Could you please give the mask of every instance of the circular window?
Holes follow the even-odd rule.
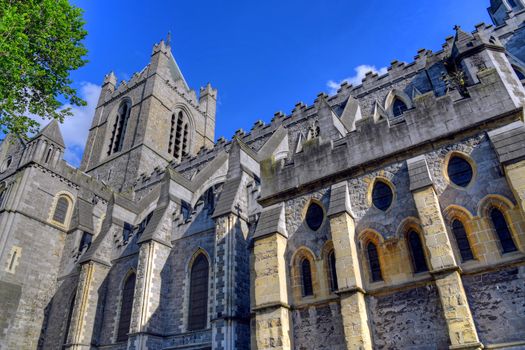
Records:
[[[389,185],[388,185],[382,181],[376,181],[373,188],[372,193],[372,202],[375,207],[383,211],[385,211],[389,208],[392,203],[393,199],[393,194],[392,190]]]
[[[311,203],[308,208],[306,213],[305,220],[308,226],[311,230],[316,231],[320,228],[323,222],[324,216],[324,212],[320,205],[316,203]]]
[[[473,170],[471,165],[468,161],[461,157],[457,156],[453,156],[449,159],[447,170],[448,176],[451,181],[458,186],[463,187],[467,187],[471,181],[473,176]]]
[[[0,172],[5,172],[10,166],[12,162],[12,157],[10,156],[5,159],[0,167]]]

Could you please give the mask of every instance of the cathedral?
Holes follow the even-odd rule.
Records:
[[[79,169],[63,161],[65,146],[58,122],[53,121],[27,141],[8,134],[0,145],[0,349],[134,350],[138,349],[207,350],[303,350],[384,349],[435,350],[525,349],[525,0],[491,0],[488,11],[494,24],[479,24],[471,31],[456,27],[437,52],[420,49],[412,62],[392,61],[385,74],[368,73],[357,87],[343,82],[335,95],[320,94],[308,105],[299,101],[288,114],[278,111],[268,124],[257,120],[250,131],[237,130],[230,140],[215,137],[217,90],[209,84],[197,91],[188,86],[167,42],[154,44],[149,63],[128,81],[118,82],[113,72],[105,76]]]

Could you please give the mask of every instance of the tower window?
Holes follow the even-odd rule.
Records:
[[[328,257],[329,269],[330,290],[332,292],[337,291],[338,289],[338,285],[336,269],[336,262],[335,253],[333,250],[329,253]]]
[[[408,234],[408,239],[410,250],[414,272],[416,273],[428,271],[428,267],[426,262],[425,255],[422,244],[419,234],[414,231],[410,231]]]
[[[456,240],[460,253],[463,262],[474,259],[468,239],[466,233],[465,228],[461,221],[456,219],[452,223],[452,230]]]
[[[307,226],[311,229],[311,230],[316,231],[320,228],[323,222],[324,218],[324,212],[320,205],[314,202],[312,202],[309,206],[307,210],[305,218]]]
[[[108,156],[114,153],[119,152],[122,150],[125,135],[129,118],[131,107],[130,101],[123,101],[118,110],[117,116],[113,125],[111,138],[109,147],[108,152]]]
[[[65,224],[66,219],[70,204],[68,199],[64,196],[62,196],[58,198],[53,216],[53,221],[57,222],[61,224]]]
[[[118,330],[117,335],[117,342],[122,342],[127,340],[130,327],[134,294],[134,290],[135,288],[136,276],[134,272],[127,277],[123,287],[122,294],[120,314]]]
[[[512,252],[517,250],[516,246],[512,238],[512,236],[503,213],[499,209],[493,208],[490,213],[491,220],[501,245],[503,253],[507,253]]]
[[[467,187],[471,181],[473,176],[473,171],[472,167],[469,162],[462,157],[457,156],[453,156],[449,159],[447,170],[448,176],[451,181],[458,186],[463,187]]]
[[[183,157],[189,153],[189,124],[188,120],[181,110],[177,114],[172,115],[171,123],[170,138],[169,143],[168,152],[175,157],[175,159],[180,161]]]
[[[314,295],[313,294],[313,289],[312,278],[310,262],[307,258],[304,258],[301,262],[301,266],[302,288],[302,293],[303,297],[310,296]]]
[[[401,99],[397,98],[394,101],[393,105],[393,109],[392,109],[394,117],[397,117],[401,115],[406,111],[408,110],[408,107],[407,106]]]
[[[189,309],[188,330],[192,331],[205,329],[207,325],[208,292],[209,274],[209,264],[207,258],[201,253],[195,260],[191,269],[190,284],[190,298]]]
[[[376,208],[381,209],[379,210],[385,211],[389,208],[392,203],[393,199],[393,193],[391,188],[387,184],[382,181],[376,181],[373,188],[372,193],[372,202]]]
[[[369,242],[367,245],[367,252],[370,271],[370,274],[372,282],[381,281],[383,280],[381,272],[379,257],[377,247],[373,242]]]

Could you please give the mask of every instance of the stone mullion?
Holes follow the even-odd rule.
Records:
[[[75,303],[72,316],[71,321],[66,349],[75,350],[86,350],[91,348],[91,341],[92,341],[97,310],[99,290],[109,270],[108,266],[95,262],[91,261],[82,265],[79,281],[76,294]]]
[[[285,256],[287,239],[278,233],[274,233],[257,239],[253,243],[253,270],[254,277],[252,281],[253,296],[252,305],[255,316],[255,349],[260,350],[272,349],[281,350],[292,350],[292,333],[291,314],[288,299]]]
[[[444,312],[451,344],[450,349],[479,349],[483,347],[480,343],[459,271],[441,212],[437,194],[432,186],[425,186],[413,191],[413,196],[417,209],[424,235],[423,241],[429,255],[430,272],[434,277]]]
[[[330,216],[330,225],[336,260],[336,270],[339,290],[337,292],[340,296],[341,313],[344,331],[346,345],[348,349],[372,349],[372,343],[365,298],[356,245],[354,221],[348,212],[343,212]]]

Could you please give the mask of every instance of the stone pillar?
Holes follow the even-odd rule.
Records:
[[[332,186],[329,211],[330,226],[336,260],[336,269],[340,300],[343,325],[346,344],[348,349],[372,349],[372,342],[368,319],[366,303],[358,257],[356,243],[354,221],[351,212],[347,183],[343,182]]]
[[[91,349],[91,343],[92,343],[98,303],[99,291],[109,271],[109,266],[94,261],[90,261],[81,265],[81,270],[79,278],[79,282],[76,293],[75,302],[68,337],[68,341],[64,348],[71,350],[87,350]]]
[[[153,337],[150,341],[148,338],[149,333],[158,334],[162,333],[163,325],[160,315],[156,314],[160,309],[162,284],[162,272],[170,253],[171,248],[166,244],[160,243],[154,240],[150,240],[140,244],[139,258],[137,270],[135,292],[130,329],[130,334],[128,344],[128,349],[146,349],[152,342],[159,341],[158,337]]]
[[[252,255],[252,309],[255,314],[255,350],[292,350],[292,337],[291,314],[288,299],[285,254],[287,243],[287,236],[284,221],[284,206],[281,204],[263,209],[258,224],[253,240]]]
[[[483,347],[479,340],[459,271],[441,212],[438,197],[432,184],[425,157],[419,156],[408,160],[408,164],[410,180],[410,186],[423,230],[423,243],[429,255],[430,264],[429,268],[437,286],[446,321],[451,344],[450,349],[482,349]]]
[[[248,227],[244,218],[231,212],[225,215],[215,217],[216,226],[214,272],[214,304],[211,323],[212,327],[212,339],[213,349],[219,349],[223,350],[230,349],[249,349],[250,344],[249,337],[250,328],[249,303],[249,256],[246,238],[248,231]]]

